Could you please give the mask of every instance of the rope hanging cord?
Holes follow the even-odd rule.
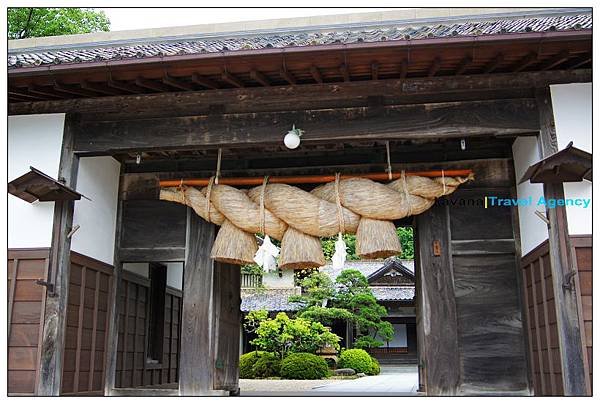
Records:
[[[218,150],[217,162],[215,178],[214,184],[219,184],[219,180],[221,167],[222,154],[222,150],[220,147]]]
[[[209,179],[209,181],[206,193],[206,212],[207,218],[205,219],[209,222],[211,221],[210,218],[210,213],[211,195],[213,184],[215,180],[215,176],[214,176]]]
[[[387,141],[386,144],[387,164],[388,180],[390,181],[393,179],[391,163],[390,152],[389,141]]]
[[[336,173],[335,177],[335,181],[334,185],[335,189],[335,195],[336,199],[337,211],[339,227],[339,231],[341,234],[345,233],[345,228],[344,217],[341,202],[340,192],[339,189],[340,173]]]
[[[266,186],[268,182],[268,176],[264,176],[263,183],[261,187],[260,198],[259,206],[260,212],[259,211],[260,229],[260,233],[264,235],[265,235],[265,214],[264,199]]]

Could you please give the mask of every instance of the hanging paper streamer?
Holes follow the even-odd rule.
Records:
[[[332,258],[332,265],[334,270],[340,270],[344,268],[347,253],[346,249],[346,245],[344,241],[341,233],[339,233],[337,241],[335,243],[335,249],[334,254]]]
[[[270,272],[276,270],[276,259],[279,255],[280,249],[271,242],[270,237],[266,235],[261,246],[258,249],[254,257],[256,264],[263,268],[263,272]]]

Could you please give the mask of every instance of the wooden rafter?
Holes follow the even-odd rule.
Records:
[[[297,81],[295,77],[286,69],[281,69],[280,72],[281,77],[287,81],[288,83],[292,85],[296,85],[297,83]]]
[[[86,90],[92,91],[103,94],[112,96],[113,95],[119,95],[122,93],[121,92],[99,84],[89,82],[84,80],[81,84],[81,87]]]
[[[585,54],[575,59],[568,67],[569,70],[576,69],[589,63],[592,61],[592,55],[590,54]]]
[[[498,53],[494,58],[487,63],[483,69],[483,73],[487,74],[491,73],[498,68],[500,64],[504,61],[504,56],[502,53]]]
[[[539,70],[549,70],[561,64],[570,58],[570,54],[568,50],[563,50],[557,54],[549,59],[545,61],[540,65]]]
[[[238,78],[232,74],[226,71],[223,71],[221,75],[221,79],[226,82],[234,86],[234,87],[243,88],[245,87],[244,83]]]
[[[66,98],[64,95],[58,94],[52,91],[49,91],[43,88],[33,85],[29,85],[28,87],[28,91],[29,93],[38,95],[60,99],[62,99]]]
[[[172,89],[164,84],[160,82],[155,81],[139,77],[135,80],[136,87],[137,86],[159,92],[168,92],[172,91]]]
[[[440,57],[436,57],[432,62],[428,70],[427,76],[429,77],[433,77],[439,70],[441,66],[441,59]]]
[[[263,86],[267,87],[271,85],[267,77],[259,71],[254,69],[250,72],[250,77],[255,81],[259,83]]]
[[[321,74],[319,70],[315,65],[311,65],[310,70],[311,74],[313,78],[317,83],[321,84],[323,83],[323,79]]]
[[[461,75],[467,71],[472,64],[473,63],[473,59],[471,56],[467,55],[462,59],[461,60],[458,65],[455,72],[455,75]]]
[[[55,82],[53,86],[54,90],[68,94],[80,96],[85,97],[97,97],[98,93],[91,91],[83,89],[79,87],[65,85],[61,83]]]
[[[537,62],[538,58],[538,56],[537,52],[530,52],[524,57],[515,64],[510,70],[514,72],[519,72],[525,69],[531,65]]]
[[[142,90],[136,86],[123,82],[110,79],[106,82],[109,87],[124,91],[129,93],[136,94],[143,92],[143,90]]]
[[[194,83],[210,89],[218,89],[219,85],[215,82],[205,77],[201,77],[198,73],[193,73],[191,79],[193,83],[194,81]]]
[[[194,85],[172,77],[167,74],[165,74],[162,79],[163,83],[175,88],[186,91],[193,91],[196,89]]]

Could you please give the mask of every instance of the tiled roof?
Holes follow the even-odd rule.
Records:
[[[319,268],[319,271],[326,273],[334,281],[344,270],[353,269],[357,270],[363,274],[367,278],[385,265],[389,260],[393,260],[397,258],[389,258],[385,260],[369,260],[351,261],[347,261],[342,269],[334,269],[331,264],[329,264]],[[402,265],[414,273],[414,260],[399,260]]]
[[[265,310],[274,312],[279,311],[296,311],[299,307],[299,303],[291,303],[288,301],[289,297],[300,294],[299,288],[283,288],[279,289],[261,289],[257,290],[253,289],[242,289],[241,296],[242,300],[241,307],[241,312],[248,312],[254,310]]]
[[[394,286],[392,287],[372,287],[370,288],[373,294],[378,301],[410,301],[414,299],[415,295],[415,286]]]
[[[376,28],[363,29],[357,28],[274,33],[223,36],[199,39],[165,41],[161,42],[154,41],[116,46],[93,46],[23,53],[11,52],[8,56],[8,68],[31,67],[58,64],[79,64],[126,59],[141,59],[153,57],[200,54],[276,48],[302,47],[338,44],[368,43],[409,39],[413,41],[421,39],[492,35],[501,34],[592,29],[592,14],[582,14],[573,15],[534,16],[518,18],[501,17],[480,21],[464,20],[454,23],[448,22],[422,25],[417,22],[413,25],[409,25],[405,22]]]

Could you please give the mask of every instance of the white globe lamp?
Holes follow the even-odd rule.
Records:
[[[289,149],[295,149],[300,145],[302,133],[303,131],[299,129],[296,129],[294,124],[292,130],[288,131],[286,135],[284,137],[284,142],[285,146]]]

